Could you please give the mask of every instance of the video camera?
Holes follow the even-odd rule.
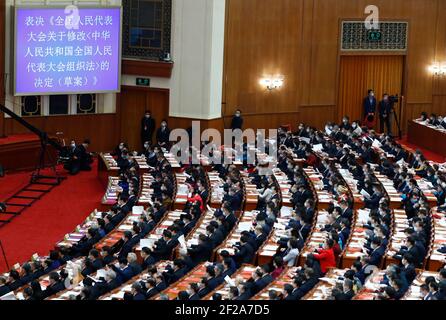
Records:
[[[395,95],[393,95],[389,96],[389,100],[391,104],[394,104],[399,102],[399,95],[397,94]]]

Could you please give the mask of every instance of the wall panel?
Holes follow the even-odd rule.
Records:
[[[337,110],[338,99],[340,63],[339,39],[340,33],[340,22],[344,19],[365,19],[364,8],[372,3],[368,0],[274,0],[228,0],[227,11],[224,90],[226,98],[223,107],[223,114],[229,117],[238,106],[244,111],[247,124],[253,123],[258,120],[256,127],[266,124],[272,127],[280,125],[283,119],[279,116],[273,117],[271,113],[292,113],[288,121],[305,121],[312,125],[320,125],[322,120],[328,118],[326,115],[314,116],[324,110],[321,105],[334,106],[330,114],[335,118],[339,118]],[[421,107],[428,112],[436,110],[446,112],[445,100],[441,97],[446,95],[446,77],[435,78],[426,70],[433,61],[446,61],[446,20],[444,16],[446,9],[446,0],[375,0],[373,4],[378,6],[381,20],[401,20],[409,22],[408,49],[404,67],[404,91],[399,93],[406,95],[407,103],[405,119],[412,117]],[[271,70],[285,75],[285,86],[281,91],[264,93],[257,82],[265,70]]]
[[[70,139],[74,139],[79,143],[87,137],[91,140],[90,151],[104,151],[113,149],[117,140],[116,120],[117,120],[116,114],[94,114],[96,115],[60,116],[36,117],[25,119],[31,124],[41,130],[47,132],[52,136],[59,132],[63,134],[64,139],[68,144]],[[30,133],[27,129],[12,119],[9,118],[5,120],[6,124],[6,135],[25,133]]]

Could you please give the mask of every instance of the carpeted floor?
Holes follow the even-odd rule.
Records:
[[[12,135],[5,138],[0,138],[0,145],[4,144],[8,144],[20,142],[33,141],[37,141],[40,139],[34,134],[15,134],[17,135]]]
[[[408,142],[406,137],[404,137],[398,142],[402,145],[406,147],[408,147],[414,150],[420,150],[428,160],[433,161],[438,163],[442,163],[446,162],[446,158],[440,155],[425,149],[421,148],[418,146],[411,144]]]
[[[76,176],[70,176],[58,186],[31,207],[24,211],[21,216],[15,218],[11,223],[0,228],[0,239],[3,244],[10,266],[18,262],[27,261],[33,253],[46,254],[54,247],[55,243],[62,239],[66,233],[70,232],[80,223],[98,206],[105,190],[97,178],[97,163],[95,161],[92,172],[82,172]],[[1,202],[27,184],[31,172],[16,173],[0,178],[0,200]],[[0,254],[0,272],[5,271],[6,266],[3,258]]]

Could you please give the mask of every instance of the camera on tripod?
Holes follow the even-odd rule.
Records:
[[[389,100],[392,105],[399,102],[399,95],[397,94],[395,95],[393,95],[389,96]]]

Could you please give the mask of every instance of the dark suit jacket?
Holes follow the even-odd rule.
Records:
[[[369,264],[372,265],[377,266],[379,267],[381,263],[382,257],[384,256],[385,250],[386,249],[381,246],[377,248],[372,252],[371,253],[369,259],[370,259]]]
[[[270,283],[274,280],[270,274],[268,274],[266,275],[254,282],[253,289],[253,294],[255,294],[262,290],[264,288]]]
[[[122,259],[127,258],[128,253],[132,252],[133,247],[134,247],[139,240],[134,238],[136,237],[134,235],[132,238],[124,243],[121,248],[118,255],[118,259]]]
[[[379,104],[379,113],[381,117],[385,114],[388,116],[390,115],[392,109],[392,105],[391,105],[390,101],[386,103],[383,99]]]
[[[43,292],[44,298],[50,297],[51,296],[65,289],[64,283],[63,283],[60,281],[51,286],[48,286]]]
[[[198,293],[194,294],[189,297],[189,300],[201,300],[200,295],[199,297]]]
[[[236,262],[237,265],[239,266],[245,263],[251,263],[253,258],[254,253],[254,249],[252,247],[249,243],[245,243],[234,255],[233,257]]]
[[[158,128],[156,135],[157,141],[159,143],[169,143],[170,130],[169,128],[165,128],[164,131],[162,128]]]
[[[159,293],[157,289],[156,288],[152,288],[150,289],[146,292],[146,296],[148,300],[149,299],[154,296],[158,294]]]
[[[146,300],[146,296],[145,295],[141,293],[137,293],[133,298],[134,301],[141,301]]]
[[[255,241],[256,247],[253,249],[257,250],[261,247],[267,238],[267,235],[265,233],[261,233],[260,235],[255,238]]]
[[[147,136],[151,136],[153,133],[155,129],[155,120],[151,117],[148,119],[144,117],[141,121],[141,135]],[[143,129],[146,127],[146,130]]]
[[[408,283],[412,283],[416,277],[417,275],[414,265],[410,264],[408,266],[403,268],[404,273]]]
[[[85,277],[90,274],[95,272],[103,267],[103,263],[101,259],[96,259],[93,261],[87,260],[86,265],[86,267],[82,270],[81,274]]]
[[[137,274],[141,273],[142,269],[142,268],[137,262],[133,262],[129,264],[130,269],[131,268],[133,275],[137,275]]]
[[[104,266],[105,265],[107,265],[115,261],[117,259],[112,255],[106,255],[103,259]]]
[[[243,119],[242,117],[238,117],[234,116],[232,119],[231,124],[231,128],[232,130],[237,129],[242,129],[243,123]]]
[[[365,114],[366,115],[370,113],[375,113],[376,111],[377,101],[375,97],[373,97],[371,103],[368,95],[363,101],[363,105]]]
[[[112,269],[117,273],[117,276],[120,282],[123,283],[131,279],[134,275],[132,268],[129,266],[125,267],[122,271],[120,268],[117,268],[113,265],[111,265]]]
[[[192,248],[188,249],[188,252],[190,257],[195,264],[202,262],[208,261],[212,253],[213,248],[209,242],[205,242],[197,245],[192,246]]]
[[[224,238],[224,236],[220,229],[219,231],[218,229],[214,231],[214,232],[210,238],[211,241],[214,248],[221,244],[223,242]]]
[[[0,296],[2,296],[10,292],[12,290],[6,285],[2,286],[0,288]]]

